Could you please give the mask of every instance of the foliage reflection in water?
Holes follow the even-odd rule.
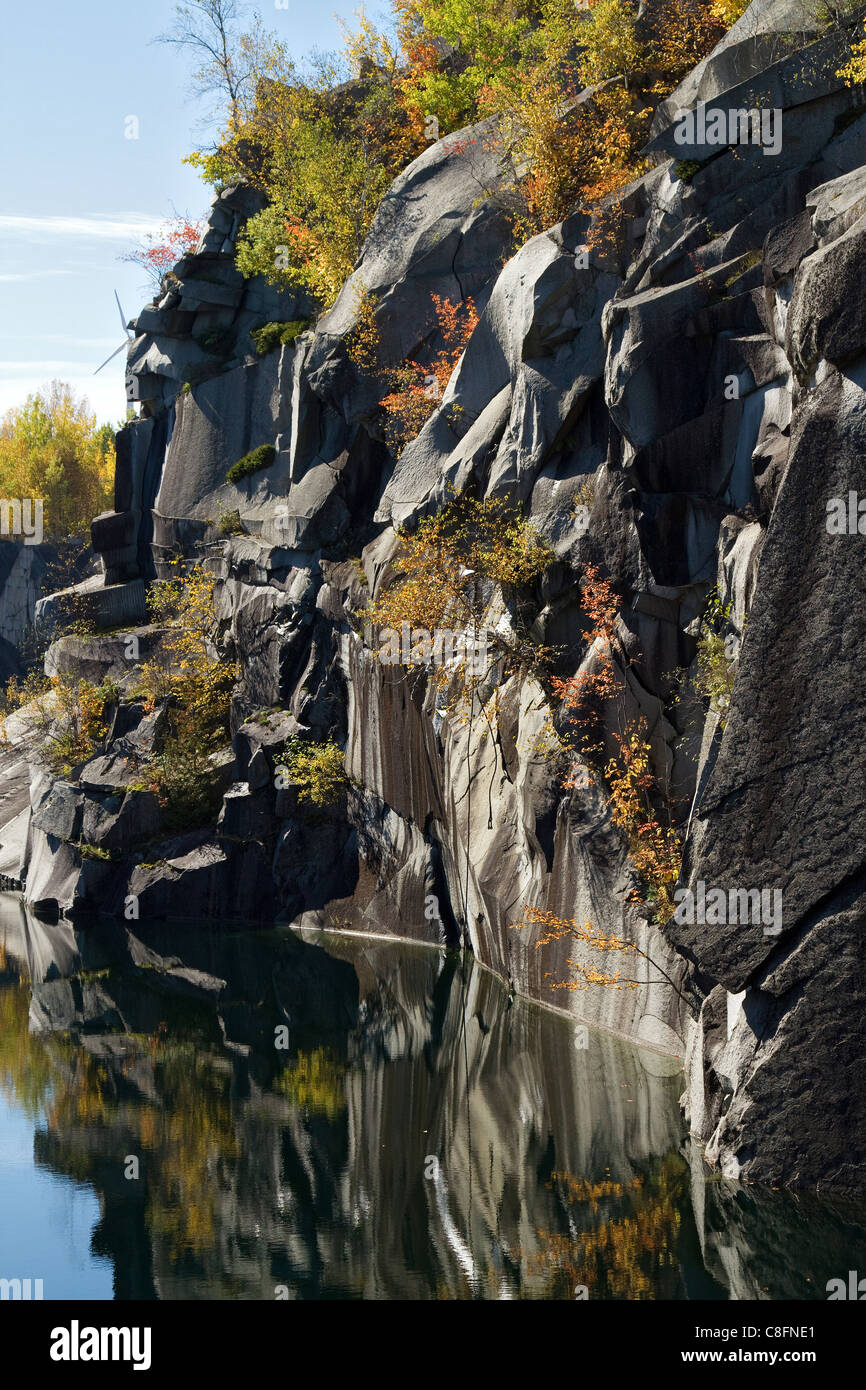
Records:
[[[520,1001],[468,959],[414,946],[335,936],[301,940],[290,932],[227,934],[199,927],[50,927],[6,899],[5,955],[0,960],[0,1085],[6,1105],[33,1122],[33,1165],[96,1192],[101,1216],[84,1258],[113,1260],[115,1298],[560,1298],[824,1297],[825,1280],[866,1259],[863,1209],[728,1184],[706,1170],[684,1135],[677,1101],[683,1082],[677,1064]],[[28,1222],[26,1206],[4,1212],[4,1222]],[[52,1296],[50,1267],[43,1272],[46,1299]]]

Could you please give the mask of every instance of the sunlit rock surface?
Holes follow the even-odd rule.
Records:
[[[114,519],[100,519],[107,593],[134,612],[142,581],[163,572],[178,549],[213,568],[223,646],[241,662],[232,747],[218,754],[226,792],[218,822],[179,836],[149,829],[147,857],[124,850],[122,818],[151,812],[105,784],[106,766],[46,792],[35,768],[26,858],[27,898],[69,913],[121,914],[131,892],[151,916],[292,922],[465,946],[514,989],[685,1062],[684,1101],[692,1131],[726,1176],[854,1190],[866,1185],[866,1121],[858,1095],[864,1066],[862,672],[864,612],[862,535],[827,533],[826,502],[864,487],[866,114],[838,77],[839,35],[816,37],[792,0],[755,4],[657,114],[650,149],[658,163],[623,194],[617,244],[579,264],[593,230],[581,213],[515,249],[496,206],[477,191],[496,163],[489,122],[435,144],[401,175],[384,201],[356,269],[330,314],[260,360],[247,346],[254,321],[306,317],[306,303],[236,279],[231,254],[247,195],[231,189],[216,202],[205,248],[177,268],[178,286],[140,317],[129,363],[133,394],[146,412],[120,434]],[[521,500],[558,558],[533,595],[537,639],[562,646],[565,676],[587,659],[578,583],[587,562],[602,564],[620,594],[629,710],[647,718],[656,766],[678,798],[687,835],[682,883],[783,892],[783,930],[770,937],[758,925],[673,922],[661,933],[634,904],[626,849],[597,788],[562,792],[560,773],[536,750],[549,712],[535,680],[513,678],[500,691],[500,737],[446,709],[423,675],[374,663],[359,614],[389,576],[398,526],[443,503],[450,487]],[[373,419],[376,397],[345,348],[364,288],[378,294],[377,323],[394,348],[426,362],[439,346],[429,293],[474,299],[481,319],[443,397],[416,439],[394,458]],[[536,950],[537,931],[514,929],[528,903],[629,935],[644,954],[610,960],[638,989],[570,991],[567,944]],[[728,718],[670,686],[674,667],[695,671],[695,622],[715,585],[743,640]],[[273,781],[285,740],[298,732],[339,741],[355,784],[339,806],[312,822]],[[678,147],[671,131],[677,107],[751,105],[765,88],[783,117],[781,149]],[[160,734],[138,714],[108,740],[105,756],[145,757]],[[271,465],[236,485],[224,480],[229,465],[264,442],[277,450]],[[204,359],[192,333],[198,318],[233,334],[224,360]],[[74,840],[85,817],[96,844],[114,835],[118,857],[83,861]],[[577,489],[593,480],[588,527],[575,512]],[[221,538],[217,521],[234,510],[247,534]]]

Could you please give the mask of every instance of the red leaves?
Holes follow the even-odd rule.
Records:
[[[186,217],[177,216],[165,222],[156,236],[149,236],[145,244],[124,255],[121,259],[142,265],[157,284],[161,282],[163,275],[174,267],[183,256],[195,250],[206,224],[205,219],[194,221]]]
[[[398,448],[417,434],[436,407],[478,321],[473,299],[469,298],[458,305],[434,293],[431,297],[443,346],[427,368],[412,360],[388,373],[392,390],[382,399],[381,404],[389,420],[388,436],[393,445]]]

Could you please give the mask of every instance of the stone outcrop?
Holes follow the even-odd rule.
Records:
[[[159,716],[127,700],[98,758],[61,784],[34,773],[25,865],[29,900],[120,917],[131,894],[143,915],[281,920],[462,945],[519,991],[686,1061],[685,1104],[692,1131],[727,1177],[858,1190],[866,1184],[866,1116],[858,1096],[862,1055],[865,789],[859,772],[864,624],[863,536],[827,530],[827,502],[866,488],[866,259],[866,113],[837,76],[840,36],[811,33],[793,0],[758,1],[656,115],[649,148],[655,167],[614,199],[615,242],[581,262],[599,232],[581,213],[510,249],[501,199],[481,193],[497,177],[490,122],[439,141],[406,170],[383,201],[358,265],[333,308],[292,342],[259,358],[248,346],[250,326],[310,316],[306,300],[237,276],[230,250],[253,195],[235,188],[217,198],[201,248],[177,267],[166,294],[139,317],[129,360],[131,394],[145,409],[119,436],[115,511],[93,523],[105,577],[92,602],[140,624],[145,584],[178,557],[201,557],[214,573],[221,645],[241,662],[230,748],[215,757],[226,786],[217,823],[170,835],[143,791],[125,788],[159,736]],[[782,892],[782,927],[673,919],[662,932],[635,903],[628,851],[598,787],[562,791],[562,769],[536,753],[550,711],[541,685],[513,675],[499,690],[499,736],[442,708],[426,676],[375,662],[359,614],[389,577],[398,528],[441,505],[453,489],[519,500],[557,556],[532,598],[536,639],[562,648],[564,676],[588,662],[579,581],[588,562],[603,566],[619,593],[628,705],[648,720],[655,764],[683,807],[683,888]],[[441,347],[430,311],[430,292],[474,301],[481,318],[441,400],[416,438],[395,458],[375,420],[376,393],[346,352],[364,290],[376,294],[376,322],[388,351],[424,362]],[[537,932],[513,930],[526,902],[630,936],[643,952],[611,963],[640,980],[637,990],[560,990],[575,943],[536,950]],[[782,149],[681,147],[673,139],[673,112],[707,100],[724,109],[755,105],[766,90],[783,114]],[[312,819],[274,776],[290,737],[339,741],[353,784],[340,804]],[[696,622],[714,586],[742,639],[730,709],[707,708],[694,694]],[[238,484],[225,480],[231,463],[265,443],[274,459]],[[244,535],[220,536],[219,517],[236,512]],[[111,662],[109,649],[80,652],[80,661]],[[113,852],[83,860],[82,839]],[[588,526],[574,504],[592,488]],[[679,694],[670,681],[675,667],[689,670]]]

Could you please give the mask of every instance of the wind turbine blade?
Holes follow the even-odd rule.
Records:
[[[101,370],[122,351],[128,348],[128,338],[111,354],[109,358],[104,361],[93,373],[95,375]]]
[[[134,336],[129,327],[122,309],[117,291],[115,290],[114,292],[120,316],[122,327],[127,334],[128,338],[133,338]]]

